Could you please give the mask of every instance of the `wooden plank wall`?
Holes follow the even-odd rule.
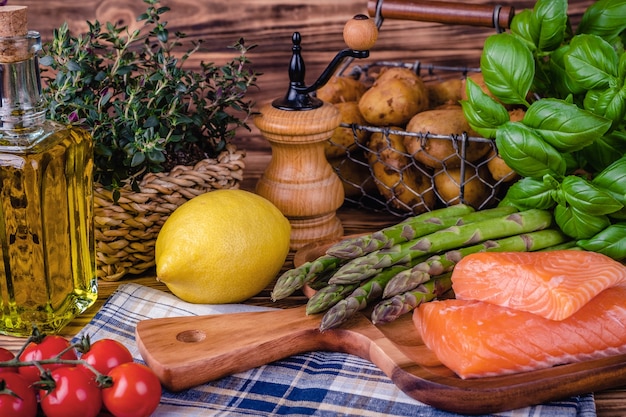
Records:
[[[194,66],[200,60],[222,64],[233,57],[232,50],[227,48],[242,36],[248,44],[259,45],[250,56],[255,70],[261,73],[257,88],[249,96],[259,105],[283,95],[287,87],[287,68],[291,53],[291,34],[298,30],[302,36],[303,55],[306,63],[307,84],[312,83],[340,49],[344,48],[342,30],[345,22],[358,13],[367,13],[367,0],[162,0],[161,4],[172,9],[165,16],[170,31],[183,31],[192,39],[206,39],[205,50],[187,64]],[[455,25],[386,19],[382,25],[379,40],[371,52],[371,60],[400,60],[412,62],[416,60],[426,63],[457,66],[477,66],[485,36],[495,33],[493,29]],[[29,28],[40,32],[44,41],[49,39],[54,28],[67,21],[73,31],[80,32],[87,29],[86,21],[115,22],[136,27],[135,17],[146,9],[146,4],[141,0],[9,0],[8,4],[29,6]],[[267,143],[253,125],[252,132],[241,131],[236,140],[239,145],[247,149],[270,149]],[[506,0],[496,1],[471,0],[464,3],[514,6],[517,11],[533,7],[534,1],[521,0],[517,1]],[[592,1],[570,0],[570,14],[575,25],[584,10]]]

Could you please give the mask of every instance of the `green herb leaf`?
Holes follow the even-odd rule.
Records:
[[[562,154],[549,144],[544,141],[535,131],[521,123],[517,122],[508,122],[499,128],[496,134],[496,144],[500,155],[510,168],[525,177],[529,177],[542,178],[547,175],[558,178],[562,177],[566,171],[566,163]]]
[[[590,165],[586,168],[594,172],[600,172],[614,162],[619,159],[622,155],[626,154],[626,132],[615,130],[597,139],[587,147],[578,152],[578,157]]]
[[[553,208],[556,204],[552,196],[554,190],[560,185],[549,176],[547,176],[542,179],[538,179],[529,177],[522,178],[511,185],[506,196],[518,209],[529,209],[534,208],[547,210]]]
[[[600,37],[595,35],[578,35],[571,39],[569,50],[564,57],[565,67],[570,77],[577,86],[585,90],[605,89],[618,84],[618,64],[619,60],[616,52],[610,44]]]
[[[622,205],[626,205],[626,156],[622,156],[622,157],[609,165],[592,180],[592,183],[596,186],[613,194],[614,198],[619,201]]]
[[[568,21],[567,10],[568,5],[566,0],[537,0],[532,15],[533,26],[538,27],[539,35],[537,39],[537,48],[541,51],[553,51],[561,45],[565,37],[565,33]]]
[[[505,104],[527,104],[526,97],[532,85],[535,72],[535,65],[532,53],[519,38],[511,34],[501,33],[487,38],[484,44],[480,62],[481,69],[486,84],[491,92]]]
[[[488,95],[471,79],[467,77],[466,82],[466,91],[468,99],[460,102],[467,120],[472,129],[485,138],[495,138],[497,127],[507,122],[510,118],[507,109]]]
[[[554,215],[555,221],[563,233],[575,239],[588,239],[610,226],[611,223],[608,217],[604,215],[597,216],[589,214],[579,210],[574,207],[570,206],[557,205],[554,210]]]
[[[600,36],[610,42],[613,42],[626,28],[626,21],[623,16],[626,16],[626,0],[598,0],[588,7],[582,17],[577,30],[578,34],[594,34]]]
[[[558,99],[546,98],[534,102],[527,110],[522,122],[536,131],[548,143],[561,152],[570,152],[582,149],[604,134],[611,127],[611,122],[588,111],[584,110],[573,104]]]
[[[539,28],[536,21],[533,17],[533,10],[529,9],[525,9],[515,14],[511,22],[510,29],[511,33],[520,38],[531,51],[535,51],[538,43],[539,35]]]
[[[586,250],[601,253],[617,260],[621,260],[626,259],[626,222],[612,224],[599,232],[587,239],[581,239],[576,242],[578,246]]]
[[[608,192],[601,189],[594,184],[579,176],[570,175],[564,178],[561,185],[561,190],[567,203],[571,206],[590,215],[603,215],[615,212],[621,209],[624,206]]]
[[[615,86],[616,87],[610,87],[604,90],[591,90],[585,95],[584,104],[584,108],[613,122],[613,127],[619,126],[623,121],[626,114],[626,89]]]

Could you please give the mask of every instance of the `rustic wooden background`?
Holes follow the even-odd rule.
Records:
[[[250,56],[254,69],[262,74],[258,81],[258,88],[250,92],[250,97],[259,105],[283,95],[287,87],[287,68],[291,52],[291,34],[298,30],[302,36],[303,55],[306,63],[307,84],[312,83],[340,49],[344,48],[342,30],[346,21],[356,14],[367,13],[367,0],[162,0],[161,4],[172,9],[165,16],[170,31],[182,31],[192,39],[206,39],[205,50],[187,65],[197,65],[197,61],[224,63],[233,57],[233,51],[228,47],[242,37],[250,44],[258,45]],[[378,40],[371,52],[371,60],[400,60],[412,62],[418,60],[425,63],[456,66],[477,66],[484,38],[493,33],[494,29],[433,23],[385,19]],[[137,27],[136,16],[146,10],[146,4],[141,0],[8,0],[8,4],[29,6],[29,28],[40,32],[44,41],[49,39],[54,28],[67,21],[73,31],[86,31],[86,21],[115,22]],[[256,127],[252,126],[252,132],[241,131],[236,140],[242,147],[252,149],[269,149],[269,145],[261,138]],[[518,11],[533,7],[534,1],[495,0],[491,1],[471,0],[464,3],[512,6]],[[570,0],[569,11],[575,25],[582,13],[593,1]]]

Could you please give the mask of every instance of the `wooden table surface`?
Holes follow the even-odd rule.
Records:
[[[155,280],[154,271],[135,277],[126,277],[122,280],[117,282],[100,281],[98,299],[94,306],[71,322],[62,332],[63,336],[70,338],[77,334],[81,328],[85,326],[115,290],[119,284],[133,282],[168,292],[167,287]],[[339,210],[338,215],[342,221],[346,234],[360,233],[375,230],[397,222],[397,218],[390,215],[343,207]],[[602,417],[626,417],[626,380],[625,386],[596,393],[597,416]],[[248,152],[246,159],[246,175],[241,185],[243,189],[253,190],[259,177],[264,170],[271,157],[267,152]],[[306,303],[306,298],[298,293],[278,302],[271,302],[270,293],[273,286],[273,282],[261,293],[247,301],[248,304],[285,308],[300,306]],[[23,344],[23,339],[5,336],[0,336],[0,346],[16,351]],[[290,253],[287,258],[283,270],[293,267],[293,253]]]

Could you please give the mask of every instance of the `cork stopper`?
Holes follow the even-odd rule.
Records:
[[[27,26],[27,6],[0,6],[0,37],[15,37],[26,36],[28,31]]]

